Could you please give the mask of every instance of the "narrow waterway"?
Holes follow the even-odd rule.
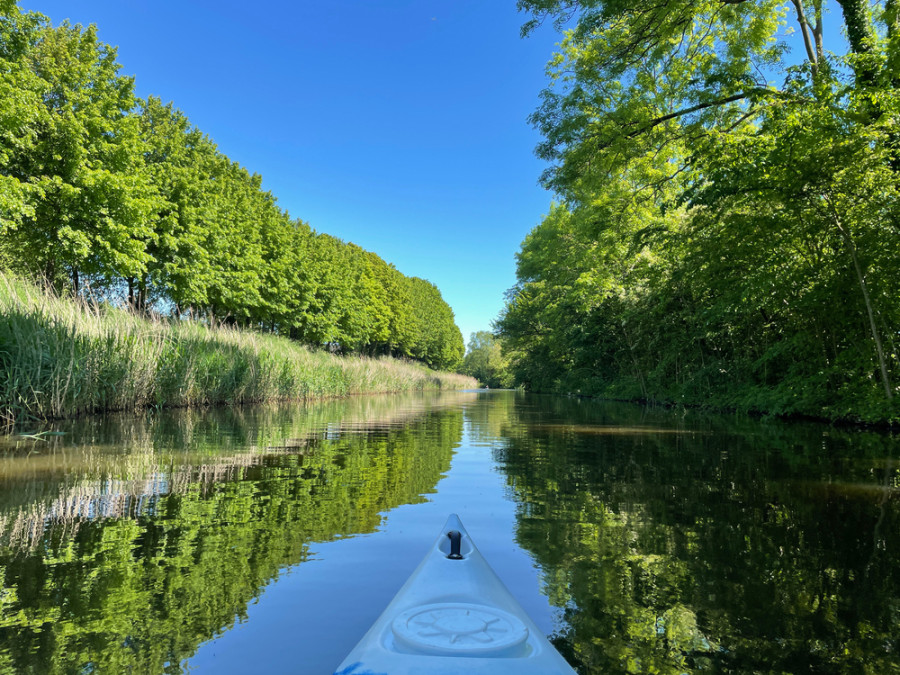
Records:
[[[449,513],[458,513],[483,553],[541,629],[581,673],[779,672],[796,673],[900,672],[900,467],[897,438],[874,432],[494,391],[359,398],[300,406],[182,411],[70,421],[0,439],[0,673],[331,673],[420,561]]]

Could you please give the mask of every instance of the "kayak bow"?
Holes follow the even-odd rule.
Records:
[[[457,516],[451,515],[432,549],[366,634],[337,669],[334,675],[447,675],[461,673],[484,674],[513,673],[517,675],[546,674],[575,674],[573,670],[530,619],[477,549]]]

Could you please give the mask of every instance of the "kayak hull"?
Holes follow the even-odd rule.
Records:
[[[334,675],[448,675],[463,672],[477,674],[514,673],[518,675],[544,673],[575,674],[573,670],[530,619],[477,549],[457,516],[452,514],[428,554],[371,628],[336,670]]]

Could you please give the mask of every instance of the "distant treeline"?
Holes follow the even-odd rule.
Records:
[[[327,345],[348,352],[412,357],[438,368],[452,368],[463,356],[463,341],[451,310],[433,283],[405,276],[375,254],[316,231],[279,208],[274,197],[261,189],[261,179],[229,159],[176,108],[153,97],[137,99],[132,78],[121,75],[114,48],[98,41],[95,28],[63,24],[54,28],[42,14],[21,12],[13,0],[0,0],[0,267],[32,276],[43,276],[58,289],[126,299],[134,308],[191,314],[281,334],[312,345]]]
[[[518,279],[497,327],[517,382],[538,390],[707,405],[765,412],[877,421],[900,418],[900,68],[900,1],[839,0],[829,11],[844,24],[829,35],[824,19],[829,4],[810,0],[702,1],[518,0],[519,8],[533,13],[525,32],[546,21],[568,29],[550,66],[551,82],[531,120],[544,136],[537,153],[551,164],[543,181],[561,200],[526,239],[518,256]],[[847,41],[846,54],[833,54],[826,45],[841,45],[841,28]]]

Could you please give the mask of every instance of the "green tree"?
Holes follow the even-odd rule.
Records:
[[[732,406],[775,412],[878,419],[895,417],[899,362],[895,345],[900,299],[887,288],[900,271],[896,241],[897,111],[897,6],[839,2],[850,44],[850,52],[837,56],[824,50],[824,2],[665,2],[650,6],[636,2],[521,0],[518,7],[534,13],[524,31],[548,19],[570,26],[550,67],[551,83],[533,120],[545,137],[537,153],[552,163],[543,180],[566,200],[526,240],[520,253],[518,279],[499,324],[519,380],[537,388]],[[791,33],[805,58],[793,66],[787,58]]]
[[[98,41],[95,27],[53,26],[39,13],[22,13],[14,2],[3,1],[0,17],[0,265],[24,274],[44,276],[58,287],[80,292],[89,280],[93,294],[124,299],[137,310],[157,309],[281,333],[306,343],[351,352],[413,357],[436,367],[453,368],[463,356],[462,338],[451,310],[431,283],[407,278],[375,254],[325,234],[313,232],[307,223],[291,218],[262,187],[262,179],[228,158],[173,105],[152,96],[140,102],[134,97],[132,78],[121,76],[113,48]]]
[[[474,377],[484,386],[496,388],[509,386],[512,381],[507,371],[507,363],[502,353],[501,342],[490,331],[479,331],[471,334],[464,359],[460,368],[460,372]]]
[[[173,302],[180,312],[189,308],[203,309],[209,306],[209,290],[214,272],[206,240],[208,231],[215,218],[215,199],[213,193],[216,175],[214,168],[217,152],[215,145],[189,122],[187,118],[171,104],[163,104],[161,100],[152,96],[141,103],[140,116],[141,134],[147,145],[145,162],[161,199],[156,216],[157,233],[149,245],[153,258],[144,277],[127,279],[129,300],[136,306],[143,306],[161,296]]]
[[[387,322],[385,336],[382,341],[377,341],[371,346],[375,353],[381,353],[389,355],[402,354],[402,346],[409,343],[411,339],[412,323],[412,309],[404,277],[393,265],[389,264],[373,253],[368,253],[370,273],[373,277],[373,283],[384,291],[384,317]]]
[[[405,349],[407,355],[425,362],[435,368],[451,370],[456,367],[464,355],[464,345],[461,333],[455,322],[453,312],[441,296],[440,292],[434,284],[416,277],[409,277],[405,279],[410,299],[411,309],[412,339]]]
[[[19,268],[40,273],[59,285],[70,284],[77,293],[85,276],[101,287],[144,272],[150,258],[145,246],[153,234],[152,216],[158,198],[142,162],[144,149],[136,118],[132,114],[135,104],[132,79],[119,75],[114,49],[98,41],[94,27],[85,28],[65,24],[53,29],[40,15],[20,16],[17,10],[3,20],[3,31],[19,33],[3,39],[16,45],[2,56],[8,65],[4,70],[23,89],[13,104],[13,129],[25,135],[16,143],[7,135],[3,153],[3,177],[4,210],[11,215],[4,223],[8,252]]]
[[[34,72],[27,66],[24,56],[36,41],[42,22],[38,15],[20,13],[13,1],[0,6],[0,79],[0,236],[0,256],[8,249],[10,235],[35,215],[32,200],[35,190],[24,176],[16,175],[12,169],[15,159],[34,151],[35,139],[41,125],[46,124],[48,113],[39,95],[40,83]],[[11,265],[15,260],[7,257],[4,264]],[[0,257],[0,264],[5,261]]]

